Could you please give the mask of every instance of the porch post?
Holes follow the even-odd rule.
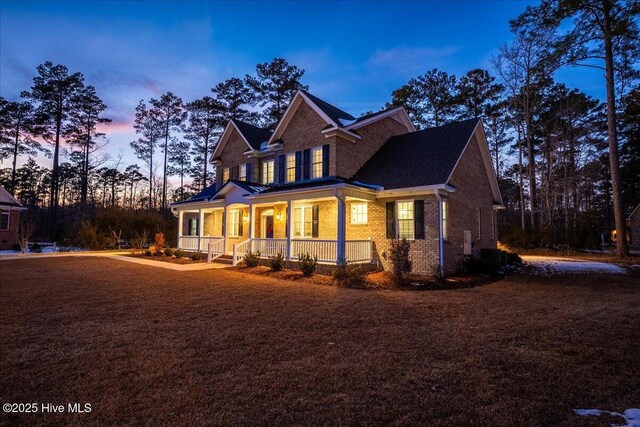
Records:
[[[249,245],[249,251],[253,253],[253,242],[255,230],[254,223],[254,217],[255,209],[252,203],[249,206],[249,236],[250,240]]]
[[[345,196],[337,191],[336,195],[337,205],[337,261],[339,262],[345,260],[346,248],[346,205]]]
[[[286,223],[286,227],[287,231],[286,235],[287,253],[286,260],[289,261],[291,260],[291,254],[292,248],[291,244],[292,228],[292,214],[293,216],[292,207],[292,201],[288,200],[287,204],[286,219],[285,217]]]
[[[198,251],[202,250],[202,248],[201,243],[203,234],[204,226],[204,213],[203,209],[199,209],[198,230]]]
[[[177,247],[181,249],[181,238],[183,234],[183,229],[184,211],[182,210],[178,210],[178,238]]]

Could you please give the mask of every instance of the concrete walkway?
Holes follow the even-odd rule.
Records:
[[[110,257],[116,255],[123,255],[131,252],[127,250],[112,250],[110,251],[78,251],[62,252],[40,253],[29,253],[23,254],[19,253],[5,254],[0,255],[0,261],[6,261],[24,259],[38,259],[42,258],[65,257],[93,256]]]
[[[110,258],[122,261],[130,262],[149,266],[162,268],[179,271],[193,271],[211,269],[221,269],[230,267],[232,265],[213,262],[209,263],[181,264],[176,264],[168,262],[158,261],[118,255],[113,255],[108,257]]]

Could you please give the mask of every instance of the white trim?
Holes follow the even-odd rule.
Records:
[[[478,120],[474,129],[459,156],[446,181],[447,183],[451,181],[453,175],[474,136],[479,132],[478,138],[476,138],[483,160],[488,179],[491,187],[494,200],[503,206],[503,201],[497,180],[497,176],[493,167],[493,162],[488,147],[482,123],[482,120]],[[484,143],[480,143],[482,139]]]
[[[10,209],[0,208],[0,218],[6,211],[7,215],[7,228],[5,229],[0,228],[0,231],[8,231],[10,230],[11,222],[11,211]]]
[[[416,129],[410,118],[407,113],[404,107],[400,106],[387,111],[383,112],[351,125],[346,127],[346,129],[351,130],[357,129],[375,122],[384,118],[392,116],[398,114],[398,121],[407,127],[408,132],[415,132]]]
[[[251,145],[246,138],[235,124],[231,118],[227,124],[223,132],[215,149],[210,158],[210,162],[214,163],[214,160],[219,152],[221,152],[224,146],[230,137],[231,134],[229,130],[232,127],[238,132],[248,147],[250,151],[255,151]]]
[[[354,225],[364,225],[368,224],[368,202],[351,202],[350,204],[349,215],[349,224]],[[364,215],[366,219],[364,222],[358,221],[354,222],[353,212],[353,208],[357,206],[364,206],[365,208]]]
[[[321,133],[325,135],[325,139],[326,138],[334,136],[339,136],[352,142],[356,142],[357,140],[361,139],[361,136],[344,129],[340,127],[332,127],[327,129],[322,130]]]
[[[441,190],[448,192],[455,192],[455,187],[447,184],[438,184],[436,185],[432,185],[402,188],[385,190],[383,189],[378,191],[376,195],[377,198],[402,197],[405,196],[410,196],[424,194],[432,194],[434,191]]]
[[[396,237],[398,239],[404,238],[408,241],[414,241],[415,239],[415,204],[414,206],[415,199],[403,199],[395,201],[395,203]],[[411,221],[412,226],[411,229],[411,238],[405,237],[400,237],[400,231],[399,227],[400,223],[399,212],[399,203],[407,203],[411,206],[411,210],[412,214],[411,219],[403,219],[403,221]]]

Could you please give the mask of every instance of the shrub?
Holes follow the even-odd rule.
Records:
[[[391,242],[390,253],[390,261],[392,265],[392,274],[394,282],[397,285],[405,284],[407,275],[412,271],[412,264],[409,258],[410,245],[404,237],[402,240],[396,239]]]
[[[248,251],[244,254],[243,258],[243,262],[244,260],[246,266],[249,267],[256,267],[259,263],[260,252],[259,251],[255,252]]]
[[[136,231],[131,239],[131,246],[134,252],[138,252],[142,250],[147,242],[147,235],[146,231],[143,231],[143,233],[139,235]]]
[[[179,248],[174,251],[174,256],[179,259],[185,256],[185,252],[181,249],[180,250]]]
[[[269,258],[270,262],[270,266],[272,271],[280,271],[284,269],[285,264],[285,260],[283,255],[282,252],[279,252],[273,256]]]
[[[34,243],[30,245],[29,246],[30,252],[35,253],[42,253],[42,245],[41,245],[38,243]]]
[[[174,250],[168,247],[164,249],[164,254],[168,257],[169,257],[173,256],[174,252]]]
[[[194,261],[198,261],[201,260],[202,256],[202,254],[199,250],[198,252],[196,252],[191,255],[191,259]]]
[[[332,276],[340,286],[351,288],[361,288],[365,287],[365,279],[364,281],[365,271],[362,265],[356,264],[350,264],[345,260],[340,260],[337,265],[332,271]]]
[[[160,232],[155,234],[154,241],[154,245],[156,253],[158,252],[162,253],[164,249],[165,243],[164,233]]]
[[[158,257],[163,255],[165,253],[161,250],[155,250],[153,254],[153,255]]]
[[[147,256],[152,256],[152,252],[148,249],[146,250],[145,250],[144,254]]]
[[[299,267],[303,274],[303,276],[308,277],[312,276],[315,271],[317,267],[317,256],[311,257],[309,253],[304,254],[298,254],[298,263]]]

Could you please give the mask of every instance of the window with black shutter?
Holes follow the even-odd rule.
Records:
[[[285,167],[286,157],[285,155],[280,155],[278,158],[278,182],[282,185],[285,181],[286,165]]]
[[[311,151],[310,149],[306,149],[305,151],[304,149],[303,162],[303,179],[305,180],[309,180],[311,175],[310,176],[311,160]]]
[[[247,163],[246,166],[246,181],[250,182],[254,182],[252,180],[252,165],[251,163]]]
[[[424,200],[414,200],[414,239],[425,239],[424,230]]]
[[[318,234],[319,228],[319,205],[313,205],[312,208],[312,237],[317,238],[319,233]]]
[[[322,148],[322,176],[325,177],[329,176],[329,154],[330,146],[329,144],[325,144]]]
[[[392,239],[396,238],[396,233],[395,202],[386,202],[386,236],[388,239]]]
[[[295,169],[295,180],[299,182],[302,178],[302,153],[303,152],[299,151],[295,153],[295,159],[296,164]]]

